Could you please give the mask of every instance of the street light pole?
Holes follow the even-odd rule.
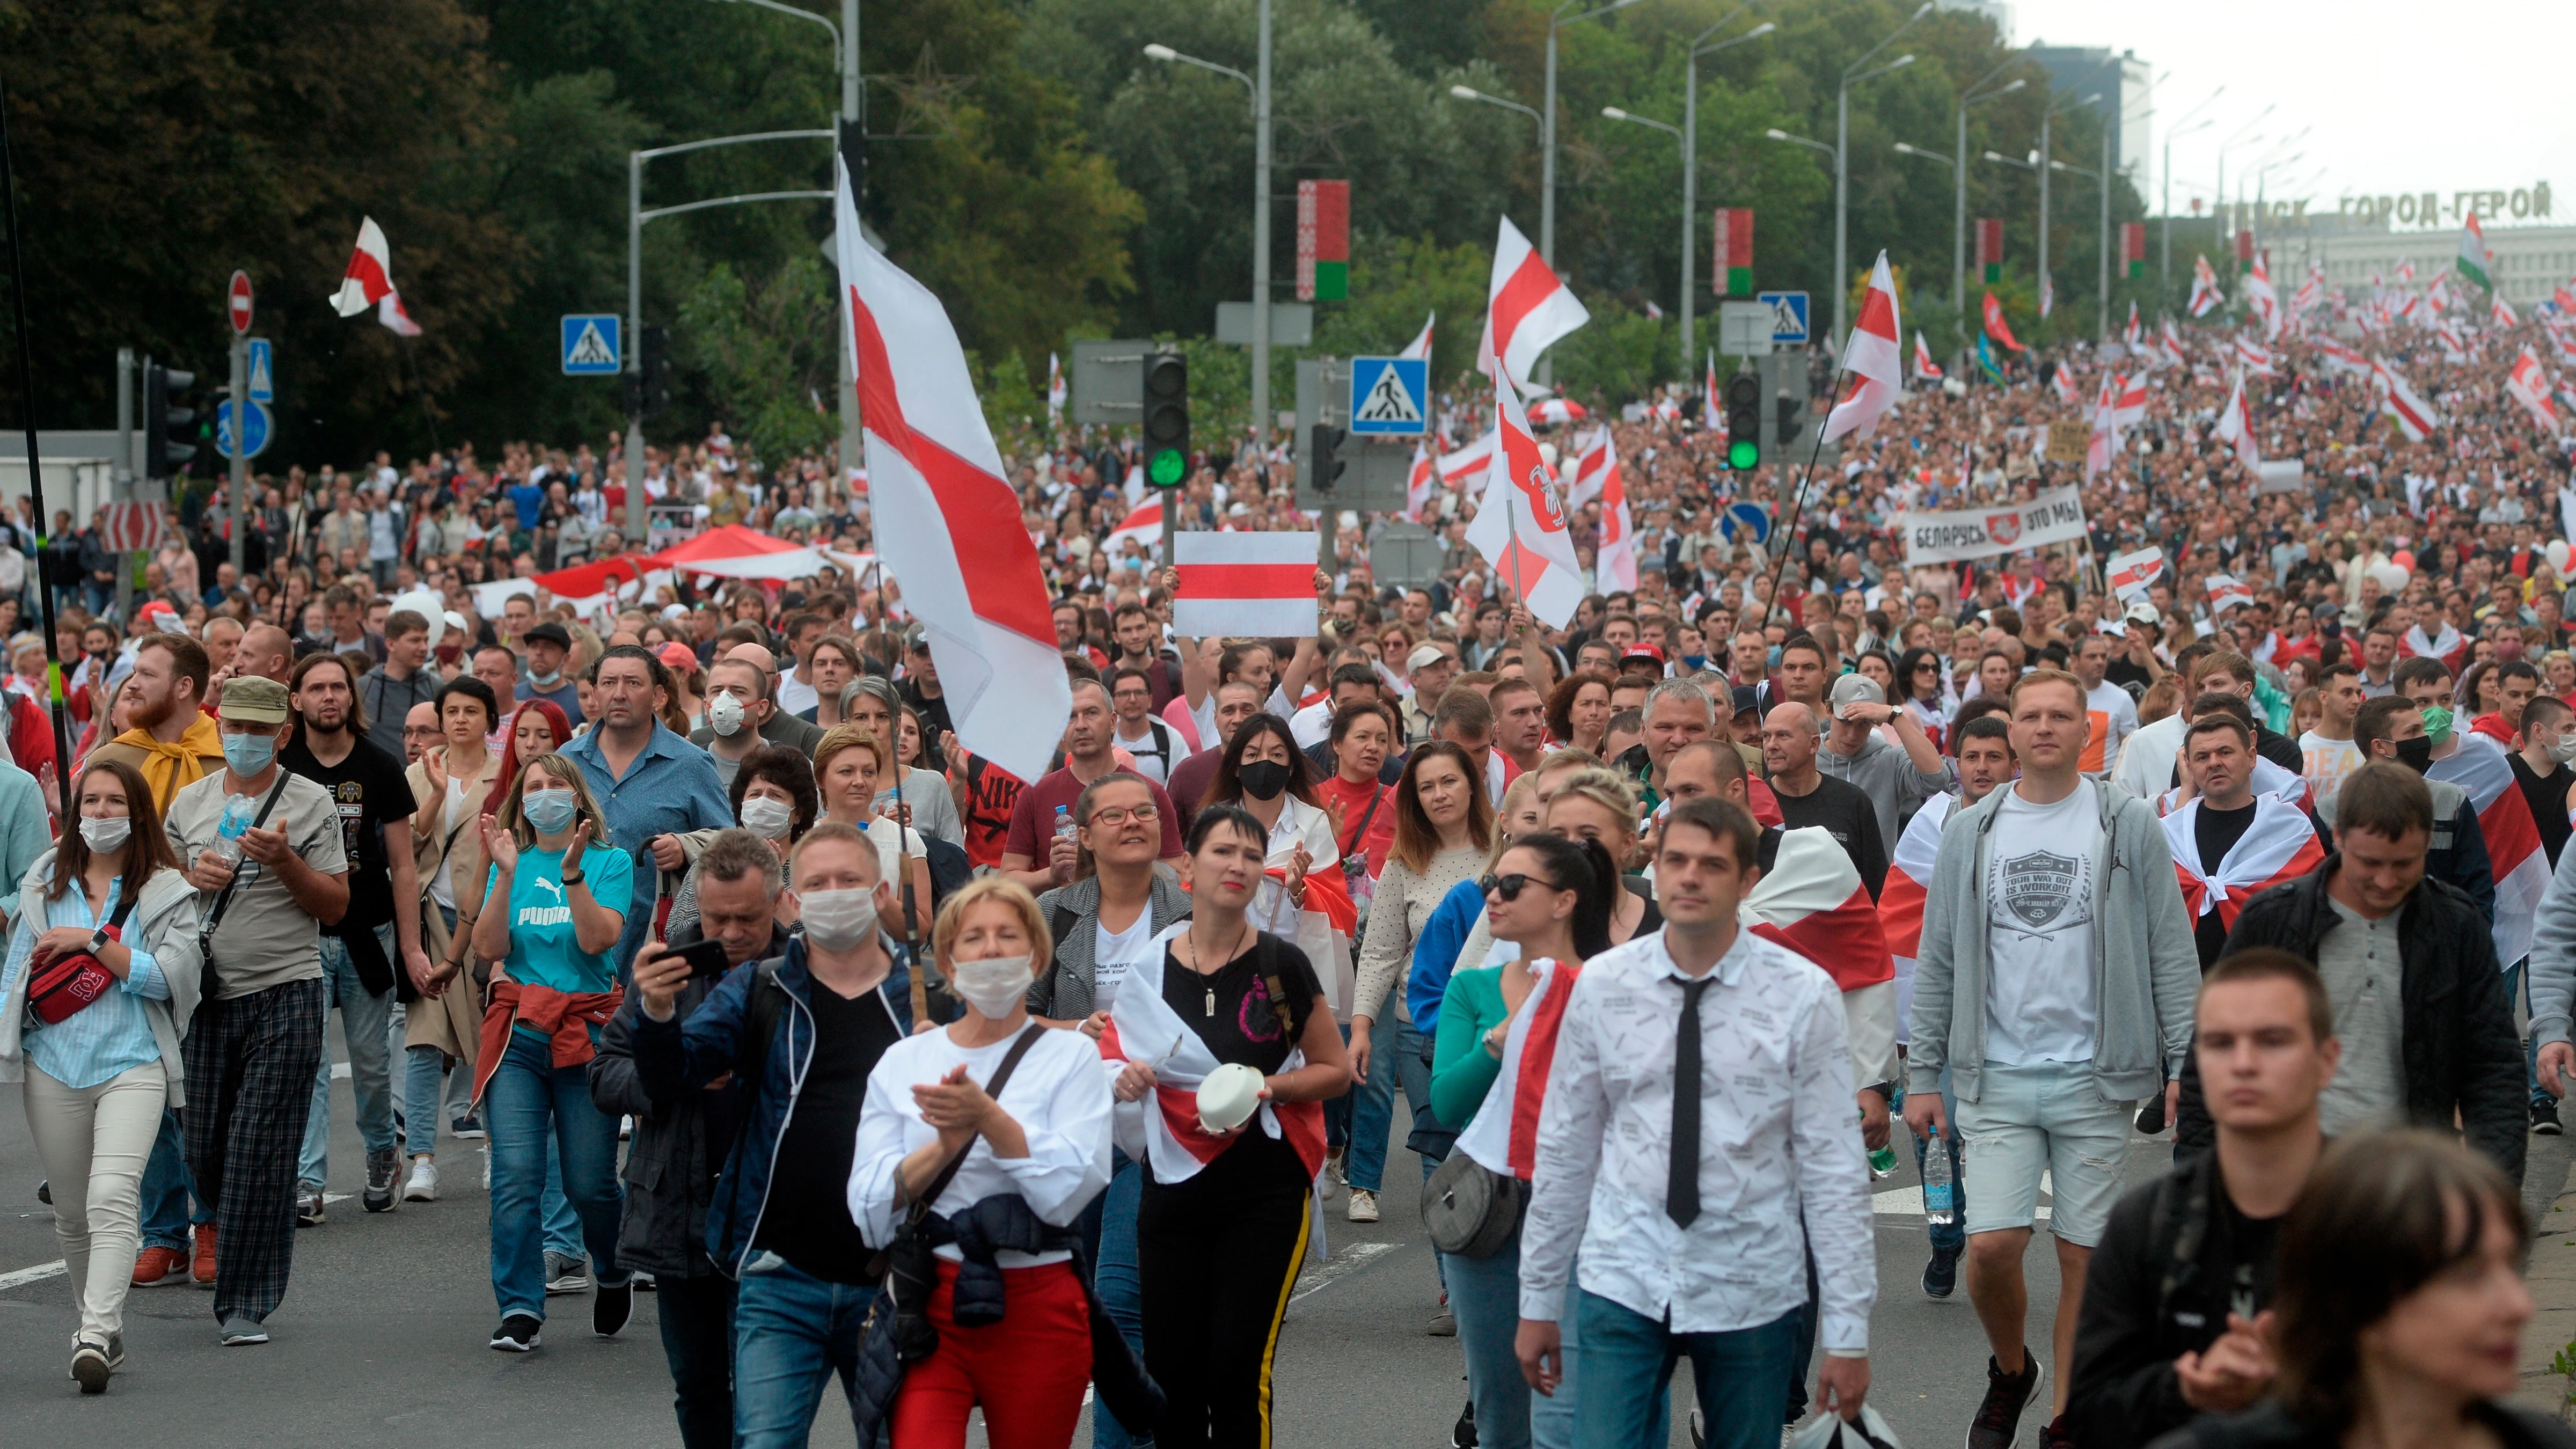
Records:
[[[1681,289],[1679,319],[1679,353],[1686,372],[1695,351],[1694,325],[1696,290],[1692,282],[1696,208],[1696,100],[1698,59],[1775,32],[1777,24],[1767,21],[1743,35],[1710,46],[1701,42],[1751,7],[1745,3],[1694,38],[1686,53],[1685,119],[1683,125],[1683,172]]]
[[[2168,131],[2164,149],[2164,165],[2161,170],[2162,199],[2162,255],[2160,267],[2160,290],[2169,300],[2171,271],[2171,159],[2172,143],[2177,137],[2192,134],[2213,124],[2213,119],[2204,119],[2195,125],[2184,125],[2223,94],[2226,88],[2223,84],[2177,120],[2176,129]]]
[[[1682,323],[1682,357],[1686,374],[1690,358],[1688,322],[1692,288],[1691,279],[1693,260],[1691,255],[1693,198],[1689,180],[1691,148],[1691,137],[1687,129],[1630,113],[1619,107],[1604,107],[1601,113],[1605,118],[1646,126],[1674,136],[1680,141],[1684,165],[1684,183],[1681,222],[1680,302]]]
[[[1556,184],[1558,32],[1561,28],[1633,5],[1638,0],[1619,0],[1579,13],[1572,13],[1583,0],[1568,0],[1551,15],[1545,44],[1543,112],[1540,119],[1542,156],[1542,202],[1540,254],[1550,269],[1554,270],[1554,229]],[[1536,364],[1533,381],[1544,383],[1552,380],[1551,360],[1543,355]]]
[[[1848,95],[1852,84],[1910,65],[1915,57],[1908,52],[1887,65],[1865,72],[1860,69],[1868,60],[1935,9],[1934,0],[1926,0],[1914,13],[1844,70],[1838,87],[1836,141],[1831,149],[1835,160],[1835,251],[1833,273],[1833,346],[1842,346],[1846,328],[1847,208],[1847,159]]]
[[[1255,134],[1255,213],[1253,221],[1251,370],[1249,403],[1254,444],[1266,456],[1269,430],[1270,352],[1270,287],[1272,211],[1269,186],[1273,162],[1271,90],[1272,28],[1272,0],[1259,0],[1256,66],[1257,76],[1181,53],[1159,43],[1150,43],[1142,49],[1147,58],[1166,63],[1186,64],[1230,77],[1246,84],[1251,93]]]

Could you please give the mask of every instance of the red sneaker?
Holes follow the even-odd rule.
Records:
[[[138,1288],[148,1288],[185,1281],[188,1274],[188,1258],[181,1250],[160,1246],[146,1247],[138,1256],[132,1273],[132,1285]]]
[[[199,1289],[213,1289],[216,1284],[216,1251],[217,1231],[216,1224],[210,1221],[195,1227],[192,1280]]]

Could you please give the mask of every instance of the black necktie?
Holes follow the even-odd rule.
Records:
[[[1675,1049],[1667,1215],[1679,1226],[1687,1228],[1700,1213],[1698,1174],[1700,1142],[1701,1091],[1701,1041],[1699,1019],[1700,996],[1711,983],[1710,977],[1685,983]]]

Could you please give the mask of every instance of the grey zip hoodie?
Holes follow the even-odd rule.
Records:
[[[2159,1092],[2167,1075],[2177,1075],[2191,1040],[2200,975],[2191,919],[2180,892],[2170,847],[2151,805],[2110,785],[2095,783],[2103,842],[2093,875],[2097,894],[2091,970],[2098,1015],[2093,1073],[2104,1098],[2136,1102]],[[1927,898],[1915,974],[1908,1063],[1908,1091],[1936,1092],[1945,1066],[1957,1099],[1979,1101],[1984,1058],[1989,957],[1984,892],[1992,826],[2008,785],[1946,821]]]
[[[1907,752],[1892,745],[1874,731],[1864,739],[1858,753],[1846,756],[1835,752],[1830,733],[1824,737],[1815,759],[1819,772],[1854,785],[1869,796],[1877,814],[1882,842],[1891,853],[1902,834],[1902,816],[1908,816],[1927,799],[1957,787],[1954,768],[1946,761],[1943,771],[1927,774],[1918,771]]]

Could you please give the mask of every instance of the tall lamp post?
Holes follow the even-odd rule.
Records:
[[[2171,166],[2172,144],[2175,139],[2196,133],[2214,124],[2214,118],[2203,118],[2191,124],[2193,117],[2224,94],[2226,87],[2222,85],[2178,119],[2175,129],[2168,130],[2164,146],[2163,165],[2159,172],[2162,191],[2162,232],[2160,274],[2160,291],[2166,293],[2169,301],[2171,273]]]
[[[2018,78],[2003,86],[1980,93],[1975,87],[1963,94],[1957,107],[1957,132],[1959,147],[1956,156],[1933,152],[1902,142],[1895,143],[1894,149],[1899,153],[1944,164],[1952,169],[1955,183],[1953,243],[1953,283],[1951,301],[1965,327],[1965,229],[1967,202],[1966,167],[1966,112],[1970,105],[1997,98],[2023,89],[2028,81]]]
[[[1246,84],[1251,93],[1255,135],[1255,206],[1252,265],[1250,413],[1256,447],[1266,456],[1271,423],[1269,402],[1271,333],[1270,326],[1271,211],[1270,186],[1273,158],[1272,91],[1272,0],[1258,0],[1257,77],[1153,42],[1142,49],[1146,57],[1160,62],[1189,65],[1231,77]]]
[[[2102,226],[2101,266],[2097,282],[2100,298],[2099,328],[2102,339],[2108,336],[2108,214],[2108,130],[2106,126],[2104,143],[2106,158],[2105,169],[2100,171],[2074,166],[2068,163],[2050,160],[2047,165],[2053,171],[2095,180],[2099,183],[2103,199],[2101,212]]]
[[[1832,149],[1835,160],[1835,250],[1833,274],[1833,328],[1830,335],[1836,346],[1842,345],[1846,327],[1847,210],[1848,182],[1847,148],[1849,91],[1854,84],[1910,65],[1915,58],[1910,52],[1883,66],[1864,70],[1869,60],[1935,9],[1935,0],[1926,0],[1914,13],[1844,70],[1838,87],[1836,140]]]
[[[1693,202],[1690,181],[1691,134],[1681,127],[1633,114],[1620,107],[1603,107],[1601,114],[1608,119],[1644,126],[1670,134],[1679,140],[1683,159],[1684,182],[1681,221],[1680,295],[1679,299],[1683,363],[1686,374],[1690,357],[1689,342],[1689,324],[1692,295],[1692,274]]]
[[[1695,289],[1691,281],[1695,235],[1696,195],[1696,102],[1699,59],[1776,32],[1776,23],[1766,21],[1747,33],[1708,45],[1707,39],[1751,8],[1747,3],[1695,36],[1686,52],[1685,114],[1682,129],[1683,214],[1680,311],[1679,316],[1679,353],[1686,372],[1694,353]]]
[[[2219,143],[2216,154],[2216,185],[2213,204],[2213,217],[2222,216],[2226,206],[2225,155],[2231,148],[2258,143],[2265,138],[2261,132],[2246,133],[2272,113],[2278,103],[2271,103]],[[2221,220],[2221,242],[2226,240],[2226,233],[2232,226],[2231,220]]]

